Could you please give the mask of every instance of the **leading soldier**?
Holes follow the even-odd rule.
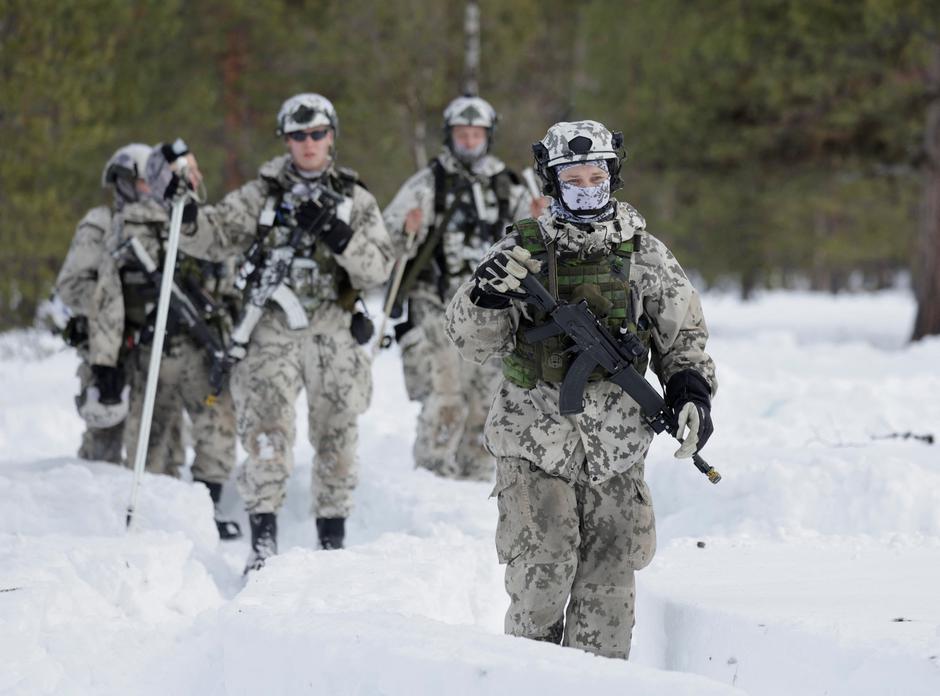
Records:
[[[485,427],[487,444],[497,457],[498,526],[495,541],[500,562],[506,564],[505,586],[511,602],[505,618],[506,633],[573,646],[602,656],[628,658],[634,621],[634,572],[650,563],[655,549],[655,527],[651,495],[644,479],[644,460],[653,435],[635,402],[597,370],[584,392],[582,413],[560,416],[559,387],[572,363],[571,340],[557,336],[533,345],[526,340],[526,331],[546,320],[513,295],[526,275],[534,272],[556,300],[586,301],[594,314],[618,336],[620,331],[635,333],[647,350],[635,366],[642,375],[651,350],[653,370],[665,386],[665,401],[677,416],[683,443],[675,456],[691,457],[711,435],[710,400],[716,386],[714,364],[704,350],[708,335],[697,293],[669,249],[645,230],[645,221],[633,207],[610,196],[621,184],[622,136],[593,121],[555,123],[535,148],[537,170],[552,203],[539,219],[516,222],[511,233],[491,251],[446,309],[447,332],[465,358],[481,363],[496,355],[503,356],[503,378]]]

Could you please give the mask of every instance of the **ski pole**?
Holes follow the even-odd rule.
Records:
[[[378,335],[377,341],[373,345],[372,352],[373,358],[377,353],[379,349],[391,346],[391,340],[386,341],[385,332],[388,324],[389,316],[396,299],[404,274],[408,259],[418,232],[408,232],[405,248],[402,254],[396,262],[395,271],[383,311],[383,318]]]
[[[126,516],[126,526],[129,530],[133,523],[140,483],[145,466],[151,428],[153,412],[164,342],[167,319],[182,222],[183,210],[189,196],[189,191],[186,187],[183,194],[176,197],[173,203],[169,236],[163,270],[145,391],[145,395],[135,457],[132,490]],[[186,168],[182,166],[178,174],[183,183],[187,180]]]

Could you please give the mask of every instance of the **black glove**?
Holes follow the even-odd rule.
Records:
[[[295,218],[298,227],[304,231],[315,235],[325,243],[334,254],[341,254],[345,249],[353,235],[353,230],[347,223],[335,217],[335,211],[313,201],[304,201],[298,208],[295,214]]]
[[[697,372],[691,369],[685,369],[673,375],[668,381],[665,388],[665,402],[676,418],[686,403],[693,403],[699,412],[699,423],[697,445],[697,449],[701,450],[712,434],[714,429],[710,413],[711,390],[706,380]]]
[[[106,405],[113,405],[121,402],[121,396],[125,383],[125,376],[122,368],[100,365],[92,365],[91,368],[94,380],[94,384],[98,387],[100,403]]]
[[[473,276],[475,284],[470,293],[470,299],[477,306],[489,309],[501,309],[510,306],[510,298],[520,286],[521,280],[530,272],[538,272],[541,262],[531,258],[531,254],[524,248],[516,246],[510,249],[501,249],[483,260],[474,272]]]
[[[374,334],[374,325],[370,318],[363,312],[357,311],[352,316],[350,328],[351,334],[360,346],[368,343]]]
[[[177,159],[190,153],[190,150],[186,144],[181,138],[177,138],[173,143],[163,143],[161,146],[161,153],[168,164],[172,164]]]
[[[83,316],[71,316],[62,332],[63,340],[71,347],[77,347],[88,343],[88,327],[87,318]]]
[[[350,225],[336,218],[335,217],[326,229],[320,234],[320,238],[330,249],[335,254],[342,254],[345,249],[348,245],[354,233]]]
[[[311,200],[306,200],[299,205],[295,211],[294,218],[299,229],[307,233],[316,234],[320,231],[328,218],[329,213],[323,205]]]

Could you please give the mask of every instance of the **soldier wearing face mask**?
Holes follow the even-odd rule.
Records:
[[[632,332],[646,349],[634,365],[642,375],[649,364],[664,386],[666,402],[677,418],[682,444],[675,456],[689,457],[702,448],[712,431],[709,402],[716,388],[715,366],[705,350],[708,335],[698,295],[667,246],[647,232],[644,219],[633,207],[611,196],[621,185],[622,137],[595,121],[556,123],[534,147],[537,171],[552,205],[537,219],[520,220],[459,289],[446,311],[446,331],[465,359],[483,363],[501,356],[504,371],[485,430],[487,445],[497,458],[498,519],[496,545],[500,562],[506,565],[505,586],[511,602],[504,621],[506,633],[568,645],[608,657],[628,658],[634,621],[634,573],[651,562],[655,549],[655,524],[650,492],[644,479],[644,462],[653,434],[636,403],[598,367],[586,383],[581,413],[560,415],[559,388],[572,364],[571,340],[562,334],[531,344],[526,333],[547,319],[517,297],[522,280],[532,272],[554,298],[573,303],[583,301],[614,336]]]
[[[401,350],[408,397],[422,403],[414,448],[415,465],[449,478],[485,480],[492,476],[493,460],[482,444],[482,431],[499,371],[498,362],[477,365],[464,361],[447,341],[443,329],[443,310],[458,287],[466,280],[494,241],[501,238],[508,223],[540,211],[516,175],[490,153],[498,117],[490,104],[478,97],[465,96],[453,100],[444,111],[444,147],[425,169],[407,180],[382,215],[399,252],[408,259],[392,317],[408,316],[395,329]]]

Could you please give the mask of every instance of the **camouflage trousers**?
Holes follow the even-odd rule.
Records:
[[[430,303],[411,301],[410,317],[417,325],[403,337],[401,343],[403,368],[409,399],[421,401],[422,407],[418,420],[413,453],[415,464],[447,478],[481,480],[490,480],[495,460],[484,447],[483,430],[496,388],[502,375],[499,360],[492,360],[483,365],[478,365],[461,358],[457,350],[445,335],[443,311]]]
[[[603,656],[628,659],[634,621],[635,590],[634,571],[649,565],[655,551],[655,522],[649,490],[642,477],[642,465],[597,485],[550,476],[533,464],[518,458],[499,458],[497,465],[497,483],[493,493],[498,496],[499,519],[495,541],[500,562],[506,564],[505,586],[511,602],[505,618],[505,633],[571,646]]]
[[[247,355],[235,368],[232,380],[239,436],[248,456],[237,475],[238,487],[250,513],[278,512],[284,501],[287,481],[293,468],[293,446],[296,435],[296,399],[303,388],[307,395],[309,439],[315,451],[312,486],[313,494],[312,513],[318,517],[348,517],[352,506],[352,494],[357,482],[358,416],[368,408],[372,387],[371,366],[367,355],[345,328],[333,335],[315,334],[310,328],[291,331],[277,311],[268,311],[253,332]]]
[[[187,337],[175,337],[168,340],[170,347],[162,357],[147,453],[147,471],[178,477],[183,460],[181,417],[183,409],[190,416],[195,457],[191,470],[194,479],[214,483],[226,483],[235,464],[235,416],[231,395],[226,389],[212,406],[205,404],[210,392],[205,354]],[[124,435],[128,466],[133,465],[140,428],[150,354],[149,349],[143,348],[136,351],[126,362],[127,378],[130,385],[130,407]]]
[[[109,428],[93,428],[86,424],[78,454],[79,458],[91,461],[104,461],[118,464],[122,463],[122,451],[125,422],[122,422]],[[92,384],[92,375],[91,368],[84,356],[80,353],[82,360],[76,372],[80,383],[80,395]]]

